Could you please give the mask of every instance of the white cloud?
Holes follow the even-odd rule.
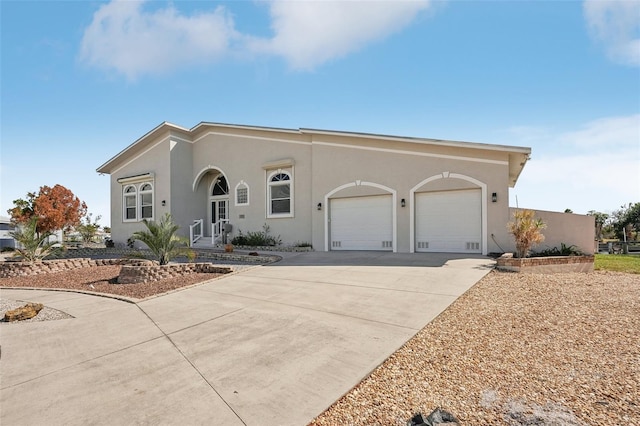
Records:
[[[221,57],[227,52],[230,43],[237,35],[232,20],[223,7],[218,7],[214,11],[187,16],[181,15],[172,5],[152,11],[144,11],[145,1],[115,0],[99,8],[94,14],[92,23],[85,29],[80,52],[80,59],[89,65],[117,71],[130,79],[134,79],[142,74],[165,72],[186,64],[211,61]]]
[[[612,60],[629,65],[640,66],[640,2],[636,0],[585,0],[583,8],[585,17],[592,37],[603,44]]]
[[[408,25],[419,13],[429,7],[429,1],[319,1],[271,1],[270,8],[274,36],[269,39],[254,39],[251,48],[259,52],[283,56],[294,69],[311,69],[329,60],[340,57],[357,50],[370,43],[384,38]]]
[[[272,1],[268,3],[274,35],[270,38],[261,38],[236,32],[231,14],[221,6],[210,12],[185,16],[171,5],[150,10],[146,1],[114,0],[95,11],[92,22],[84,31],[80,54],[81,61],[92,66],[115,71],[133,80],[142,74],[157,74],[195,63],[207,63],[231,54],[244,55],[266,54],[283,57],[293,69],[311,69],[329,60],[344,56],[400,30],[411,22],[419,12],[429,7],[429,0],[387,1]]]
[[[614,210],[624,203],[640,201],[640,114],[627,116],[602,118],[585,124],[578,129],[554,135],[547,130],[536,133],[544,137],[537,141],[527,140],[532,148],[532,160],[528,162],[515,188],[511,192],[513,196],[518,195],[521,207],[561,211],[570,207],[575,213],[585,213],[590,210],[605,211]],[[510,204],[515,205],[515,198]]]
[[[565,133],[560,136],[560,141],[566,143],[589,148],[598,147],[609,149],[613,147],[617,149],[638,148],[640,143],[640,114],[627,116],[603,118],[587,123],[579,130]]]

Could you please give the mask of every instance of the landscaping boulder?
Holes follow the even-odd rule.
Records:
[[[446,411],[439,408],[437,408],[425,418],[421,413],[418,413],[411,418],[407,423],[407,426],[435,426],[442,425],[459,426],[458,420],[450,413]]]
[[[23,306],[6,312],[4,318],[4,322],[10,322],[26,320],[34,317],[43,309],[44,305],[40,303],[28,303]]]

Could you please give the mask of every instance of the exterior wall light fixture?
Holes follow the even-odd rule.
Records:
[[[403,209],[406,205],[406,202],[404,198],[402,199],[401,200],[401,207],[403,207]]]
[[[497,194],[498,193],[494,192],[492,194],[491,200],[492,198],[492,202],[495,202],[493,203],[497,202]]]
[[[161,206],[166,206],[166,200],[162,200],[161,204],[163,205]]]
[[[317,205],[317,209],[318,211],[322,210],[322,203],[318,203]]]

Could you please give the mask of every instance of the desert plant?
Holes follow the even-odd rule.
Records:
[[[165,265],[173,258],[181,255],[190,256],[190,252],[187,239],[176,235],[179,226],[174,223],[170,214],[166,213],[158,222],[146,220],[143,221],[148,230],[135,232],[131,237],[132,240],[138,240],[145,244],[157,259],[160,265]]]
[[[508,231],[514,236],[516,244],[516,257],[521,258],[527,257],[531,249],[534,245],[544,241],[544,236],[541,232],[542,229],[546,228],[546,224],[539,218],[534,218],[535,212],[531,210],[527,210],[523,209],[514,211],[514,221],[507,224]]]
[[[534,255],[538,257],[557,256],[579,256],[584,254],[574,245],[567,245],[562,242],[560,248],[556,247],[546,249],[535,253]]]
[[[53,234],[48,231],[37,233],[38,223],[37,217],[32,217],[29,221],[20,226],[9,234],[16,240],[17,244],[14,255],[21,255],[25,261],[32,262],[39,261],[58,250],[56,246],[56,242],[50,242],[49,237]]]

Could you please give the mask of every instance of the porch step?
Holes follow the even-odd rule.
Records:
[[[200,239],[193,244],[191,248],[198,249],[209,249],[222,248],[222,246],[218,244],[213,244],[211,243],[211,239],[210,237],[206,237]]]

